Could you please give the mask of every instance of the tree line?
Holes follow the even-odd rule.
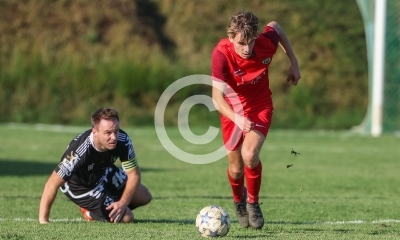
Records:
[[[365,115],[368,99],[368,66],[363,22],[356,1],[293,1],[289,0],[269,1],[256,0],[252,1],[228,0],[211,1],[115,0],[100,0],[95,2],[80,0],[67,1],[33,0],[22,1],[13,0],[0,2],[0,122],[33,122],[67,124],[87,124],[89,114],[100,106],[113,106],[121,112],[121,120],[128,124],[141,125],[153,125],[154,110],[160,95],[172,83],[180,78],[194,74],[210,74],[211,52],[217,42],[226,36],[226,29],[230,16],[241,10],[252,10],[259,18],[262,26],[273,20],[280,24],[288,36],[299,60],[302,78],[298,87],[290,87],[285,81],[289,63],[283,52],[279,49],[270,67],[270,81],[275,107],[273,128],[304,128],[345,129],[360,123]],[[181,102],[193,94],[210,94],[210,86],[189,87],[178,92],[169,106],[165,117],[168,124],[176,124],[176,116]],[[205,107],[197,106],[191,112],[190,121],[194,124],[201,123],[200,119],[215,123],[219,121],[217,113],[210,114]]]

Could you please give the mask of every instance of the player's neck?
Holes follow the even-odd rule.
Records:
[[[92,132],[90,135],[90,141],[95,150],[99,152],[103,152],[107,150],[108,149],[100,150],[102,149],[98,146],[101,146],[98,141],[95,140]]]

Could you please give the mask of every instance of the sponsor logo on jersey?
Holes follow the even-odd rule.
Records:
[[[75,166],[79,160],[80,159],[78,155],[72,151],[71,150],[71,154],[66,156],[59,164],[60,171],[65,175],[70,176]]]
[[[262,60],[263,65],[264,64],[269,64],[271,62],[271,58],[269,57]]]
[[[241,76],[245,75],[245,72],[239,69],[240,70],[235,70],[233,74],[236,76]]]
[[[258,82],[262,77],[262,76],[266,74],[266,73],[264,70],[261,74],[254,79],[248,82],[244,82],[244,81],[243,79],[244,84],[254,84],[258,83]]]
[[[114,199],[107,196],[103,204],[105,205],[103,206],[107,206],[111,205],[114,201]]]
[[[93,170],[94,164],[93,162],[92,164],[88,165],[88,171],[89,171]]]
[[[112,177],[111,183],[112,181],[112,183],[115,187],[115,188],[119,189],[120,188],[126,183],[127,177],[126,173],[122,171],[117,171],[119,172],[115,172],[115,173]]]
[[[256,127],[260,127],[265,128],[267,127],[260,124],[259,125],[257,122]]]

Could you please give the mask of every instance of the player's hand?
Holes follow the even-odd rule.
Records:
[[[287,82],[295,86],[297,85],[299,80],[301,77],[299,68],[297,64],[291,64],[290,68],[289,69],[287,80]]]
[[[245,118],[247,117],[241,116],[236,114],[235,117],[235,123],[241,130],[245,132],[249,132],[254,128],[254,124],[251,120],[250,118]]]
[[[124,215],[125,215],[126,209],[127,207],[123,204],[121,202],[117,201],[118,202],[114,202],[107,207],[106,210],[111,210],[110,214],[109,215],[110,221],[115,223],[119,222]]]
[[[39,219],[39,223],[42,224],[49,224],[50,223],[48,219],[47,220],[45,219]]]

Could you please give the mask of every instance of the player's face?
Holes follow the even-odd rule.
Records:
[[[92,130],[93,135],[93,139],[95,146],[97,149],[102,151],[115,149],[117,144],[119,129],[119,123],[117,119],[109,120],[102,119],[97,126],[95,126]]]
[[[244,59],[248,59],[252,55],[253,49],[255,43],[255,39],[251,40],[249,43],[245,43],[241,38],[241,33],[239,33],[233,38],[230,37],[229,39],[232,44],[233,42],[234,49],[237,54]]]

